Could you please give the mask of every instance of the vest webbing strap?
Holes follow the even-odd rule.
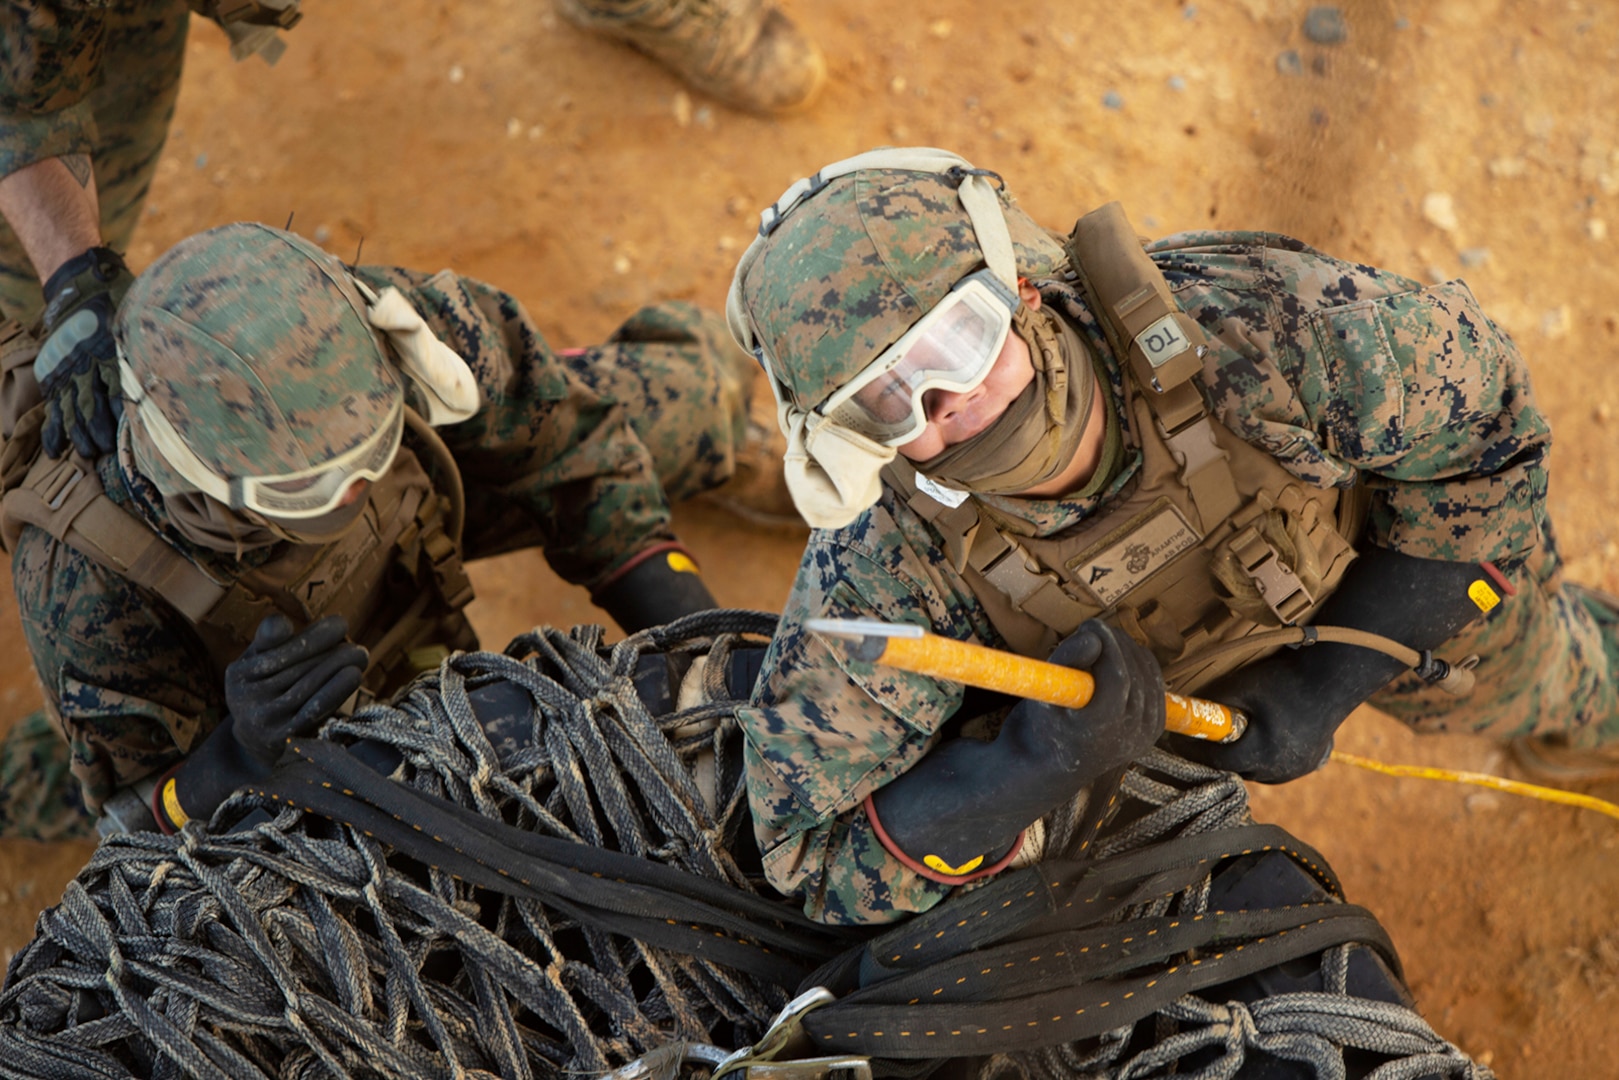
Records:
[[[1226,455],[1216,443],[1207,407],[1192,379],[1200,372],[1207,347],[1204,330],[1177,306],[1163,276],[1143,250],[1119,203],[1112,202],[1080,218],[1065,243],[1070,265],[1116,356],[1139,388],[1181,470],[1206,531],[1230,516],[1241,505]]]
[[[194,625],[203,619],[229,590],[229,584],[217,582],[164,541],[148,524],[107,497],[94,465],[75,453],[54,461],[40,454],[20,487],[6,493],[0,507],[7,547],[13,549],[23,524],[33,524],[110,571],[144,589],[158,594]]]

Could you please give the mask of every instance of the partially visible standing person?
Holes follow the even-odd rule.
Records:
[[[237,60],[257,54],[273,63],[286,47],[279,33],[300,23],[300,0],[15,0],[0,6],[0,250],[0,316],[39,326],[43,346],[34,369],[51,411],[42,433],[46,454],[60,458],[70,443],[86,457],[111,451],[120,400],[111,346],[111,320],[132,277],[123,261],[166,139],[179,88],[190,15],[196,11],[225,29]],[[819,52],[769,0],[556,0],[561,13],[577,25],[623,40],[657,58],[695,86],[735,106],[764,113],[807,105],[824,81],[825,64]]]

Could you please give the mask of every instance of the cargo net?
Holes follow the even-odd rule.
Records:
[[[1436,1033],[1416,1011],[1400,976],[1393,948],[1378,928],[1362,941],[1349,942],[1287,961],[1273,969],[1184,995],[1095,1037],[989,1056],[974,1069],[975,1080],[1300,1080],[1495,1080],[1492,1072]],[[1109,813],[1087,816],[1081,802],[1048,819],[1047,858],[1075,857],[1085,852],[1100,865],[1205,837],[1207,853],[1231,849],[1229,838],[1255,828],[1241,779],[1155,748],[1125,772]],[[1318,860],[1309,876],[1284,852],[1245,852],[1183,889],[1126,908],[1110,921],[1133,930],[1192,919],[1216,920],[1235,909],[1300,909],[1342,903],[1336,880],[1326,864],[1300,843],[1297,847]],[[1173,958],[1169,972],[1196,963],[1215,963],[1234,951],[1229,943],[1207,945]],[[1375,937],[1386,952],[1387,962],[1368,941]],[[1153,979],[1145,976],[1130,985],[1151,988]]]
[[[749,825],[728,660],[772,631],[774,617],[736,611],[707,613],[605,647],[599,627],[532,631],[500,653],[457,654],[392,702],[328,724],[279,783],[226,803],[209,827],[108,839],[12,962],[0,1000],[0,1061],[8,1078],[465,1078],[668,1077],[671,1046],[686,1080],[710,1075],[722,1049],[772,1044],[772,1020],[797,990],[828,982],[896,930],[840,931],[808,924],[737,859]],[[1299,1062],[1307,1076],[1489,1077],[1402,1003],[1372,1001],[1354,994],[1355,945],[1319,954],[1319,989],[1300,993],[1249,986],[1246,1001],[1184,993],[1084,1039],[976,1056],[967,1073],[982,1080],[1239,1076],[1246,1061]],[[1124,860],[1249,823],[1245,789],[1235,778],[1157,751],[1129,770],[1104,816],[1078,805],[1047,819],[1048,853]],[[1111,923],[1206,912],[1222,897],[1216,874],[1118,912]],[[647,655],[664,654],[680,687],[660,716],[648,710]],[[938,1061],[872,1053],[874,1075],[922,1076]],[[840,999],[819,1012],[841,1031]],[[363,801],[375,781],[388,791]]]

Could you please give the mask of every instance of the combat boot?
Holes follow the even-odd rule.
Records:
[[[0,838],[57,841],[89,838],[95,834],[95,817],[84,807],[77,778],[71,772],[71,749],[42,709],[16,722],[0,741]]]
[[[672,69],[694,87],[736,107],[760,113],[782,112],[808,105],[826,77],[824,56],[780,10],[766,0],[556,0],[559,12],[576,26],[623,40]]]
[[[1569,733],[1554,732],[1548,734],[1519,737],[1511,741],[1509,748],[1517,766],[1536,781],[1555,784],[1619,781],[1619,740],[1596,746],[1581,746],[1571,743]],[[1586,609],[1601,629],[1608,662],[1610,679],[1619,678],[1619,597],[1588,587],[1573,584],[1564,586]],[[1613,733],[1603,731],[1611,740]]]

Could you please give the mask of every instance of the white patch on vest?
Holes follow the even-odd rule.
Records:
[[[1199,544],[1198,534],[1174,506],[1166,506],[1115,543],[1106,548],[1088,563],[1073,568],[1077,580],[1092,591],[1106,605],[1111,606],[1183,552]]]
[[[1191,343],[1182,332],[1172,312],[1153,322],[1135,337],[1134,342],[1143,352],[1155,370],[1191,347]]]
[[[951,508],[957,508],[969,498],[969,493],[944,486],[920,473],[915,473],[916,487],[924,493]]]

